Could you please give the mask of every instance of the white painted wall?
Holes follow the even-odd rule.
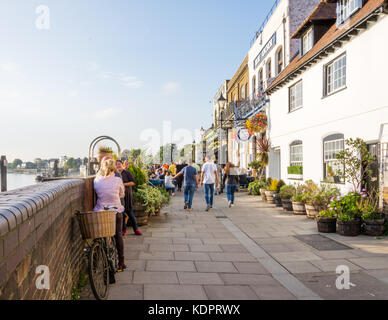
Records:
[[[323,138],[334,133],[343,133],[346,139],[359,137],[368,142],[378,141],[381,135],[386,140],[386,136],[381,134],[381,125],[388,122],[388,91],[387,87],[388,67],[387,61],[388,45],[388,15],[383,18],[332,54],[311,67],[296,79],[272,94],[270,97],[271,101],[268,108],[269,124],[269,135],[273,149],[280,146],[281,152],[281,165],[282,179],[289,183],[295,182],[287,179],[287,168],[289,164],[289,145],[295,140],[303,140],[304,174],[304,180],[312,179],[316,182],[323,181]],[[347,56],[347,89],[322,99],[323,93],[323,66],[345,52]],[[303,83],[303,108],[290,113],[288,111],[288,88],[302,79]],[[340,186],[344,192],[348,190],[350,185]],[[271,164],[269,174],[271,175]]]

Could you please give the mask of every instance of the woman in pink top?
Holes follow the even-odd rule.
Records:
[[[127,268],[124,262],[124,245],[122,231],[124,206],[123,208],[120,198],[124,197],[125,193],[125,189],[121,178],[115,175],[116,169],[116,165],[114,160],[104,160],[99,173],[94,181],[94,188],[97,194],[98,199],[94,211],[105,211],[104,207],[116,207],[117,214],[116,215],[116,233],[115,237],[119,258],[119,272]]]

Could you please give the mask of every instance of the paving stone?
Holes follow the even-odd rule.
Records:
[[[233,286],[229,285],[227,286],[209,285],[205,285],[204,289],[210,301],[211,300],[227,300],[231,301],[238,300],[258,300],[258,296],[255,293],[249,286]]]
[[[139,256],[139,259],[142,260],[174,260],[174,253],[172,252],[153,252],[149,253],[141,252]]]
[[[217,273],[210,273],[188,272],[178,272],[178,277],[179,281],[181,284],[185,284],[212,285],[212,284],[216,285],[220,285],[225,284]]]
[[[211,260],[208,254],[207,253],[193,252],[175,252],[175,260],[182,261],[188,261],[186,260],[193,261],[209,261]]]
[[[211,260],[216,261],[221,261],[240,262],[253,262],[257,260],[251,255],[246,253],[209,253]]]
[[[238,253],[248,253],[248,250],[243,246],[239,244],[232,244],[228,245],[222,244],[220,245],[221,249],[225,252]]]
[[[179,282],[177,276],[178,275],[174,272],[157,272],[139,271],[135,271],[133,277],[133,283],[136,284],[178,284]]]
[[[209,244],[209,245],[213,244],[222,245],[239,245],[240,243],[237,239],[231,238],[224,239],[218,238],[216,239],[204,239],[202,240],[204,244]]]
[[[277,283],[272,277],[268,275],[248,274],[221,274],[220,276],[226,284],[237,285],[255,285],[253,284],[262,285],[270,285],[276,283]]]
[[[187,232],[186,235],[187,238],[194,239],[210,239],[214,238],[213,234],[212,233],[204,232]]]
[[[171,244],[173,243],[173,239],[169,238],[150,238],[146,237],[148,238],[144,238],[144,243],[147,244]]]
[[[208,299],[202,286],[198,285],[149,285],[145,284],[144,287],[144,300],[161,300],[165,301],[176,300],[206,300]]]
[[[279,284],[277,283],[273,283],[275,284],[267,285],[251,285],[251,287],[258,297],[262,300],[296,300],[296,297],[293,295],[285,288]]]
[[[227,273],[237,273],[239,272],[234,265],[230,262],[200,262],[196,261],[195,264],[198,271],[199,272],[208,272]]]
[[[203,243],[201,239],[197,239],[179,238],[174,238],[173,241],[174,244],[182,244],[199,245],[203,245]]]
[[[234,264],[237,269],[239,273],[244,274],[266,274],[270,273],[264,268],[264,266],[257,262],[256,263],[252,262],[235,262]]]
[[[324,259],[340,259],[357,258],[358,256],[355,252],[354,250],[345,250],[325,251],[321,251],[316,250],[314,253]]]
[[[129,271],[143,271],[145,270],[145,266],[146,262],[145,260],[125,260],[125,263],[127,267],[128,272]]]
[[[371,269],[369,270],[378,269],[388,269],[388,257],[371,257],[367,258],[357,258],[349,259],[349,261],[365,269]]]
[[[321,258],[313,253],[311,252],[289,252],[285,253],[273,253],[272,255],[277,261],[282,262],[301,261],[321,260]]]
[[[320,269],[309,262],[307,261],[297,261],[293,262],[283,262],[282,264],[289,272],[293,274],[298,273],[308,273],[321,272],[321,270]]]
[[[164,244],[151,244],[149,248],[150,253],[151,252],[166,251],[173,251],[171,252],[178,251],[190,251],[189,247],[188,245],[184,245]]]
[[[325,272],[336,272],[337,267],[343,265],[349,267],[350,271],[362,270],[359,266],[355,265],[347,260],[343,259],[336,259],[334,260],[327,260],[315,261],[311,261],[311,263],[320,269]]]
[[[155,238],[180,238],[185,237],[185,233],[180,233],[182,232],[177,233],[167,232],[152,232],[152,237]]]
[[[196,271],[195,264],[191,261],[147,261],[146,267],[146,271]]]
[[[220,246],[216,245],[190,245],[190,248],[192,252],[223,252],[223,251]]]

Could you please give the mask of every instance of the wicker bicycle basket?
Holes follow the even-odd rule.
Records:
[[[76,213],[77,220],[78,220],[82,236],[84,240],[90,239],[94,239],[114,236],[116,232],[116,211],[102,211],[100,212],[80,212]]]

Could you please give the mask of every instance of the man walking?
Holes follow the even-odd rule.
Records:
[[[184,207],[185,211],[187,208],[191,213],[192,209],[192,205],[195,192],[198,187],[198,175],[197,170],[192,166],[192,162],[190,164],[182,169],[173,179],[180,178],[178,177],[183,176],[184,197],[184,201],[185,203]]]
[[[206,201],[207,207],[205,211],[209,211],[213,206],[214,199],[214,195],[215,185],[217,189],[218,187],[218,170],[216,165],[208,158],[206,158],[206,162],[203,166],[201,176],[201,186],[205,185],[204,186],[205,199]]]

